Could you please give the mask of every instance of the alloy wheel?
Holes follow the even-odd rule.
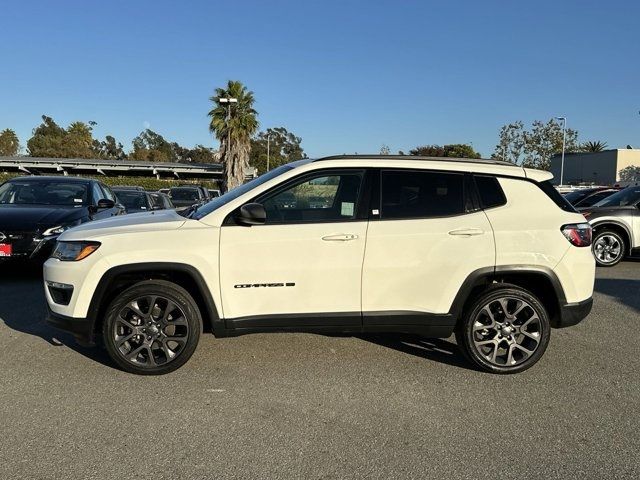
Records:
[[[622,245],[620,241],[616,236],[609,234],[605,234],[598,237],[594,243],[593,248],[594,254],[600,263],[605,264],[610,264],[616,262],[620,257],[622,253]]]
[[[173,301],[163,296],[149,295],[134,299],[121,308],[112,328],[112,333],[115,347],[123,359],[130,363],[139,367],[155,367],[164,365],[175,360],[186,346],[190,333],[189,325],[183,308]]]
[[[472,324],[472,334],[473,346],[477,353],[493,365],[501,367],[513,367],[521,364],[531,357],[541,344],[542,333],[542,324],[539,314],[532,305],[520,298],[504,296],[490,301],[479,310]]]

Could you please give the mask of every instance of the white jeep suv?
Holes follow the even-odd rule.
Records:
[[[550,185],[551,174],[496,161],[387,156],[342,156],[294,162],[280,167],[197,208],[183,212],[159,211],[129,215],[78,226],[62,234],[54,252],[43,268],[50,323],[74,333],[79,340],[92,343],[100,337],[113,360],[126,371],[142,374],[164,374],[184,364],[194,352],[203,328],[220,337],[256,332],[290,331],[359,333],[368,332],[400,332],[445,338],[455,332],[459,348],[478,368],[499,373],[520,372],[537,362],[547,347],[551,327],[575,325],[591,310],[595,267],[590,249],[591,227]]]

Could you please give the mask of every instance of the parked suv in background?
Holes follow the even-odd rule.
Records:
[[[169,195],[174,206],[179,210],[185,210],[193,206],[200,206],[208,200],[204,192],[202,187],[194,186],[181,186],[179,187],[174,187],[170,189]]]
[[[42,262],[49,256],[59,235],[66,230],[82,223],[124,214],[123,206],[116,204],[114,195],[110,188],[98,181],[73,177],[63,177],[31,176],[14,178],[0,185],[0,260],[15,259],[32,259]]]
[[[626,188],[610,196],[591,207],[580,210],[592,226],[594,234],[593,245],[593,252],[598,266],[613,266],[617,264],[627,255],[640,255],[640,184]]]
[[[254,332],[290,331],[359,333],[366,332],[404,332],[443,338],[455,332],[460,349],[478,368],[497,373],[515,373],[536,364],[547,347],[551,328],[578,324],[591,310],[595,265],[590,249],[591,227],[550,184],[551,174],[496,161],[386,156],[343,156],[293,162],[275,169],[182,216],[172,211],[106,220],[95,226],[82,226],[63,234],[43,270],[50,321],[89,343],[100,335],[109,354],[122,369],[143,375],[170,372],[185,363],[196,348],[203,327],[221,337]]]

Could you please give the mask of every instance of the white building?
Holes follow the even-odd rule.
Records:
[[[629,166],[635,166],[640,168],[640,149],[614,149],[600,152],[565,153],[563,183],[566,185],[583,183],[601,185],[612,185],[620,181],[620,171]],[[561,154],[556,154],[551,159],[551,171],[554,176],[554,183],[559,185],[561,174]]]

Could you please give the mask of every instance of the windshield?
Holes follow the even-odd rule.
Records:
[[[172,188],[170,191],[170,195],[172,199],[179,200],[198,200],[199,198],[198,194],[198,190],[194,188]]]
[[[20,180],[18,181],[10,181],[0,186],[0,204],[35,205],[78,206],[88,205],[88,184],[76,182],[48,181],[39,180],[39,181]]]
[[[118,199],[125,207],[129,212],[134,211],[139,211],[148,210],[149,206],[147,201],[146,194],[142,192],[131,190],[114,190],[115,193]]]
[[[294,167],[288,164],[276,168],[246,183],[233,189],[221,196],[215,198],[206,204],[196,209],[190,214],[190,218],[196,219],[200,219],[224,205],[255,188],[276,177],[294,168]]]
[[[602,200],[594,205],[594,207],[611,207],[632,206],[637,204],[640,200],[640,186],[630,186]]]

